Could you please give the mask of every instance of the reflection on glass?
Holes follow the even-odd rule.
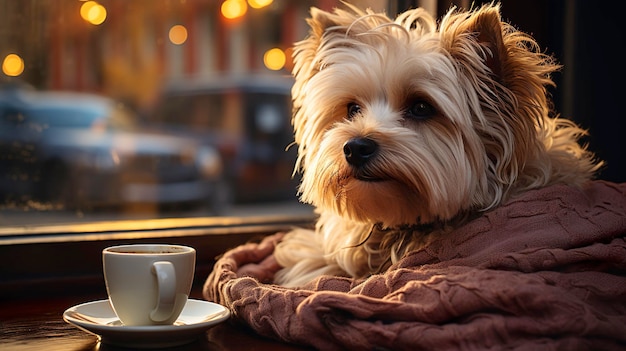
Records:
[[[21,57],[15,54],[8,54],[3,61],[2,67],[2,71],[5,75],[14,77],[21,75],[24,69],[24,63]]]
[[[188,35],[187,33],[187,29],[182,25],[175,25],[170,28],[169,33],[169,40],[174,44],[178,45],[182,45],[187,39]]]
[[[285,65],[286,61],[286,57],[284,51],[279,48],[273,48],[264,53],[264,64],[268,69],[276,71],[282,69]]]
[[[25,1],[0,0],[0,187],[0,225],[50,223],[135,218],[311,213],[310,207],[300,204],[297,197],[298,176],[292,177],[296,153],[291,124],[291,45],[306,36],[308,28],[305,22],[311,6],[330,8],[343,5],[337,0],[284,0],[192,0],[180,1],[158,0],[85,0]],[[384,11],[387,2],[353,1],[356,5],[375,6]]]
[[[247,11],[247,3],[243,0],[227,0],[222,3],[221,7],[221,11],[223,16],[228,19],[233,19],[241,17],[245,15]]]
[[[94,25],[99,25],[103,23],[106,18],[106,11],[105,7],[98,3],[94,1],[87,1],[80,7],[80,14],[83,19],[88,22]]]
[[[248,0],[248,4],[253,8],[258,9],[268,6],[271,4],[272,4],[273,0]]]

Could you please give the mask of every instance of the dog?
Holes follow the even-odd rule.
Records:
[[[294,172],[302,172],[299,194],[301,201],[314,205],[319,216],[313,229],[293,229],[276,245],[273,257],[281,268],[274,276],[274,283],[289,287],[300,286],[324,274],[361,278],[382,272],[408,252],[425,247],[433,238],[443,235],[524,192],[558,183],[579,187],[592,178],[602,165],[580,140],[587,132],[553,111],[546,87],[554,85],[550,75],[560,69],[554,58],[541,52],[535,40],[501,19],[500,5],[492,3],[469,11],[451,9],[439,22],[421,8],[410,10],[392,19],[383,14],[350,6],[328,13],[312,7],[309,36],[294,45],[293,124],[298,153]]]

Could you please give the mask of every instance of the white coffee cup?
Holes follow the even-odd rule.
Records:
[[[110,302],[117,316],[124,325],[135,326],[173,324],[180,314],[187,301],[193,281],[195,266],[195,249],[186,246],[162,244],[133,244],[108,247],[103,250],[103,267],[106,286]]]

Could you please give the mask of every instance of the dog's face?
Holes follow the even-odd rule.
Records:
[[[513,57],[519,43],[521,39],[509,38],[510,44],[504,41],[502,25],[497,7],[469,15],[448,16],[437,30],[434,20],[422,10],[407,12],[393,21],[380,14],[340,11],[330,14],[313,8],[310,37],[295,46],[294,124],[299,152],[298,168],[304,173],[300,191],[303,200],[352,220],[379,223],[386,227],[417,224],[450,219],[463,212],[488,208],[499,201],[538,142],[535,137],[537,121],[545,114],[545,84],[550,83],[546,75],[555,68],[544,56],[534,53],[525,55],[525,65]],[[521,117],[517,111],[521,108],[533,110]],[[532,73],[525,66],[541,66]]]

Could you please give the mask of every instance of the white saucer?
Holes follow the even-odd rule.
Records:
[[[153,348],[177,346],[192,342],[198,338],[201,334],[214,325],[229,319],[230,313],[224,306],[206,301],[189,299],[177,321],[172,325],[140,326],[123,326],[111,307],[109,300],[103,300],[85,303],[69,308],[62,314],[65,321],[99,337],[102,343],[125,347],[140,348]]]

